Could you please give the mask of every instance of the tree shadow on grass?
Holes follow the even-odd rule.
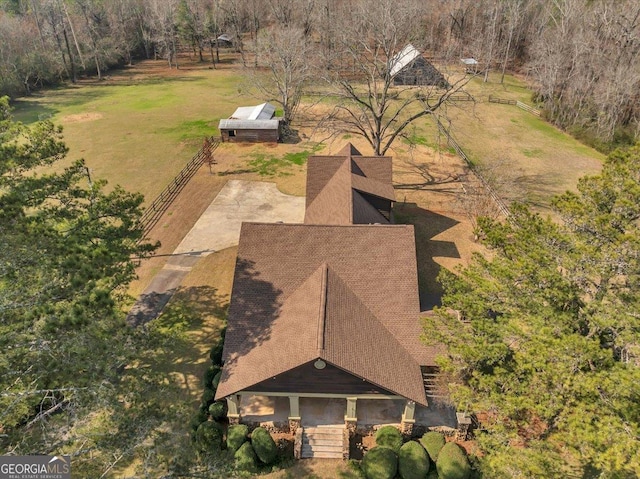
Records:
[[[91,473],[81,473],[82,477],[100,477],[95,474],[96,461],[105,461],[104,470],[120,471],[123,476],[132,477],[130,467],[137,464],[136,477],[160,477],[160,473],[169,463],[194,454],[189,437],[190,422],[203,390],[203,374],[209,364],[208,350],[215,339],[219,338],[225,323],[227,298],[219,294],[218,289],[208,286],[179,288],[159,318],[131,330],[128,340],[132,354],[117,383],[112,386],[116,389],[118,401],[105,405],[105,411],[108,415],[109,433],[95,438],[99,450],[110,451],[114,454],[92,457]],[[78,464],[78,469],[84,472],[84,465]],[[146,453],[153,449],[153,458]]]
[[[208,351],[219,338],[226,323],[226,314],[228,306],[228,298],[219,295],[217,289],[209,286],[195,287],[179,288],[160,316],[148,324],[148,330],[168,340],[167,347],[158,348],[152,359],[156,371],[164,371],[172,376],[187,395],[195,399],[202,391],[202,375],[209,364]]]
[[[402,203],[395,206],[394,213],[397,224],[414,224],[416,240],[416,251],[418,267],[418,279],[421,311],[427,311],[440,304],[443,290],[437,279],[441,266],[434,261],[433,257],[461,258],[455,242],[436,240],[432,238],[457,225],[459,221],[444,215],[423,209],[413,203]]]
[[[461,179],[458,173],[447,171],[439,172],[435,171],[432,164],[422,164],[412,161],[407,162],[408,168],[404,172],[405,176],[409,175],[413,181],[407,181],[394,184],[394,189],[399,190],[422,190],[437,186],[441,192],[457,192],[459,189],[459,184]],[[444,184],[446,187],[442,188]]]

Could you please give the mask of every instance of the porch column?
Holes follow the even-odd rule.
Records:
[[[238,424],[240,421],[240,410],[239,406],[240,400],[240,395],[234,395],[226,397],[228,409],[227,417],[228,417],[230,425],[234,424]]]
[[[288,418],[289,425],[289,429],[291,434],[295,434],[296,430],[300,427],[301,423],[301,418],[299,410],[299,396],[289,396],[289,400],[290,410]]]
[[[350,434],[355,433],[357,422],[357,410],[356,412],[357,397],[347,397],[347,403],[345,419],[345,425]]]
[[[402,416],[401,427],[401,431],[403,434],[410,435],[412,434],[414,423],[415,425],[415,401],[408,400],[405,404],[404,410]]]

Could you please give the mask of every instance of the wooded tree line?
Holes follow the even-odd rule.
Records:
[[[244,65],[273,65],[274,46],[278,43],[299,52],[309,65],[316,56],[322,56],[322,69],[330,70],[334,60],[345,61],[344,52],[335,48],[346,31],[370,34],[374,25],[385,49],[393,45],[383,42],[392,29],[415,42],[417,47],[438,59],[456,62],[463,57],[475,57],[485,78],[489,71],[517,71],[527,76],[534,86],[536,102],[540,103],[550,120],[603,148],[612,143],[632,143],[640,134],[639,110],[640,72],[640,5],[633,0],[597,0],[590,2],[574,0],[459,0],[450,2],[406,0],[392,2],[394,18],[385,18],[384,6],[392,3],[365,0],[118,0],[106,2],[98,0],[1,0],[0,5],[0,94],[18,95],[30,93],[31,89],[88,74],[101,76],[106,68],[142,57],[161,57],[177,68],[177,50],[188,48],[203,61],[217,62],[215,39],[223,32],[233,36]],[[411,12],[412,17],[404,16],[407,23],[393,23],[402,17],[402,12]],[[307,80],[319,77],[307,74]],[[372,24],[373,14],[380,15]]]
[[[555,198],[552,204],[560,219],[554,222],[515,204],[509,224],[486,218],[480,221],[480,230],[492,254],[490,258],[476,254],[470,264],[454,273],[443,271],[440,278],[445,290],[440,317],[428,320],[424,335],[449,346],[440,363],[449,374],[448,384],[458,408],[477,415],[479,427],[475,434],[482,454],[477,458],[484,478],[527,478],[572,477],[595,478],[635,478],[640,476],[640,302],[639,290],[640,232],[640,147],[636,146],[625,151],[617,150],[606,159],[601,175],[580,178],[577,193],[569,192]],[[458,310],[464,319],[448,313]]]

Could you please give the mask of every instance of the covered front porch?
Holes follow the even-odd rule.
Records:
[[[406,434],[411,434],[416,427],[420,430],[435,427],[455,428],[457,424],[454,408],[433,405],[423,406],[399,396],[389,395],[359,395],[353,396],[330,394],[306,394],[294,395],[286,393],[268,393],[247,391],[227,398],[230,421],[251,424],[262,425],[277,429],[294,431],[299,426],[309,427],[343,425],[353,432],[357,430],[362,433],[376,429],[384,425],[393,425],[399,428]]]

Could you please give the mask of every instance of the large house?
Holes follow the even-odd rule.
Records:
[[[215,399],[227,399],[230,422],[240,421],[242,398],[261,397],[278,398],[287,410],[286,418],[292,430],[316,420],[311,402],[330,399],[338,410],[337,419],[353,431],[363,420],[359,415],[359,405],[389,404],[399,415],[390,419],[408,433],[415,422],[416,406],[426,408],[428,404],[423,373],[426,368],[435,366],[436,349],[422,343],[414,231],[412,225],[392,225],[391,205],[394,199],[391,177],[391,157],[363,157],[353,146],[348,146],[337,155],[309,157],[305,224],[276,224],[244,223],[241,230],[223,353],[224,366]]]

